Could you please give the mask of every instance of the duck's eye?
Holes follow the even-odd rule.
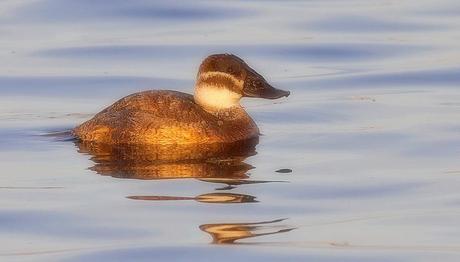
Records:
[[[229,67],[228,69],[227,67],[227,73],[232,74],[236,73],[235,72],[234,68],[233,67]]]
[[[262,82],[259,80],[256,79],[249,81],[248,86],[249,89],[253,90],[257,90],[261,88],[262,86]]]

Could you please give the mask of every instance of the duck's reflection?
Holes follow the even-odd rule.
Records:
[[[250,223],[230,223],[208,224],[204,224],[199,227],[201,230],[211,235],[213,244],[238,244],[234,241],[266,235],[270,235],[288,232],[295,229],[284,225],[276,224],[286,219],[277,219],[279,220],[266,221]]]
[[[194,178],[204,182],[221,184],[225,185],[217,190],[229,190],[241,185],[282,181],[273,181],[249,180],[248,171],[254,167],[244,162],[247,157],[256,154],[255,147],[259,143],[257,139],[230,144],[211,144],[195,146],[191,145],[152,146],[140,145],[135,146],[119,145],[107,145],[77,142],[78,152],[90,155],[94,164],[90,169],[101,175],[119,178],[144,179],[171,179]],[[276,220],[251,223],[235,223],[205,224],[200,226],[201,230],[211,235],[215,244],[232,244],[236,241],[241,239],[287,232],[294,228],[275,224],[284,220]],[[195,196],[134,195],[126,197],[133,200],[156,201],[178,201],[191,200],[203,203],[230,204],[253,203],[258,202],[255,196],[244,194],[221,192],[206,193]]]
[[[90,169],[101,175],[106,175],[119,178],[148,179],[198,178],[211,178],[244,179],[248,177],[247,172],[254,167],[243,162],[249,156],[256,154],[255,147],[259,141],[257,139],[228,144],[181,145],[170,145],[166,146],[152,145],[107,145],[77,142],[76,143],[79,152],[91,155],[91,159],[95,164]]]
[[[242,194],[232,193],[207,193],[209,194],[204,194],[194,197],[165,196],[128,196],[127,198],[131,199],[140,200],[160,201],[175,200],[194,200],[198,202],[207,203],[231,204],[240,203],[251,203],[258,202],[254,196]]]
[[[216,190],[230,190],[235,188],[236,186],[241,185],[255,184],[266,183],[280,182],[284,182],[286,181],[282,181],[254,180],[240,179],[224,178],[201,178],[200,181],[211,183],[217,183],[227,185],[219,188],[216,188]]]

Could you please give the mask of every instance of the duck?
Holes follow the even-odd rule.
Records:
[[[181,92],[169,90],[151,90],[138,92],[122,98],[98,113],[92,118],[74,128],[71,132],[80,142],[114,145],[188,145],[222,143],[230,143],[258,138],[260,134],[259,129],[254,121],[240,104],[240,100],[244,97],[272,99],[290,96],[290,92],[273,87],[258,73],[237,56],[232,54],[213,54],[205,58],[199,67],[193,95]]]

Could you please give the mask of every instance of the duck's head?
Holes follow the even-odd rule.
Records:
[[[215,54],[207,57],[201,64],[197,77],[194,96],[195,102],[208,109],[220,109],[229,108],[235,106],[239,106],[239,100],[243,97],[254,97],[270,99],[275,99],[289,96],[290,92],[274,88],[263,77],[250,67],[241,59],[235,55],[227,54]]]

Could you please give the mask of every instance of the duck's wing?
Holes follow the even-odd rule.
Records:
[[[204,133],[213,130],[205,127],[205,126],[215,122],[212,115],[201,109],[194,101],[192,95],[174,91],[147,91],[133,94],[121,99],[97,114],[91,119],[74,129],[74,134],[82,140],[113,144],[128,143],[144,143],[157,144],[180,143],[190,143],[194,141],[198,142],[203,139],[213,137]]]
[[[132,94],[122,98],[100,112],[95,116],[111,113],[116,113],[128,110],[149,112],[156,115],[157,114],[166,113],[171,110],[175,110],[179,107],[189,108],[197,106],[195,105],[192,95],[180,92],[167,90],[150,90]]]

